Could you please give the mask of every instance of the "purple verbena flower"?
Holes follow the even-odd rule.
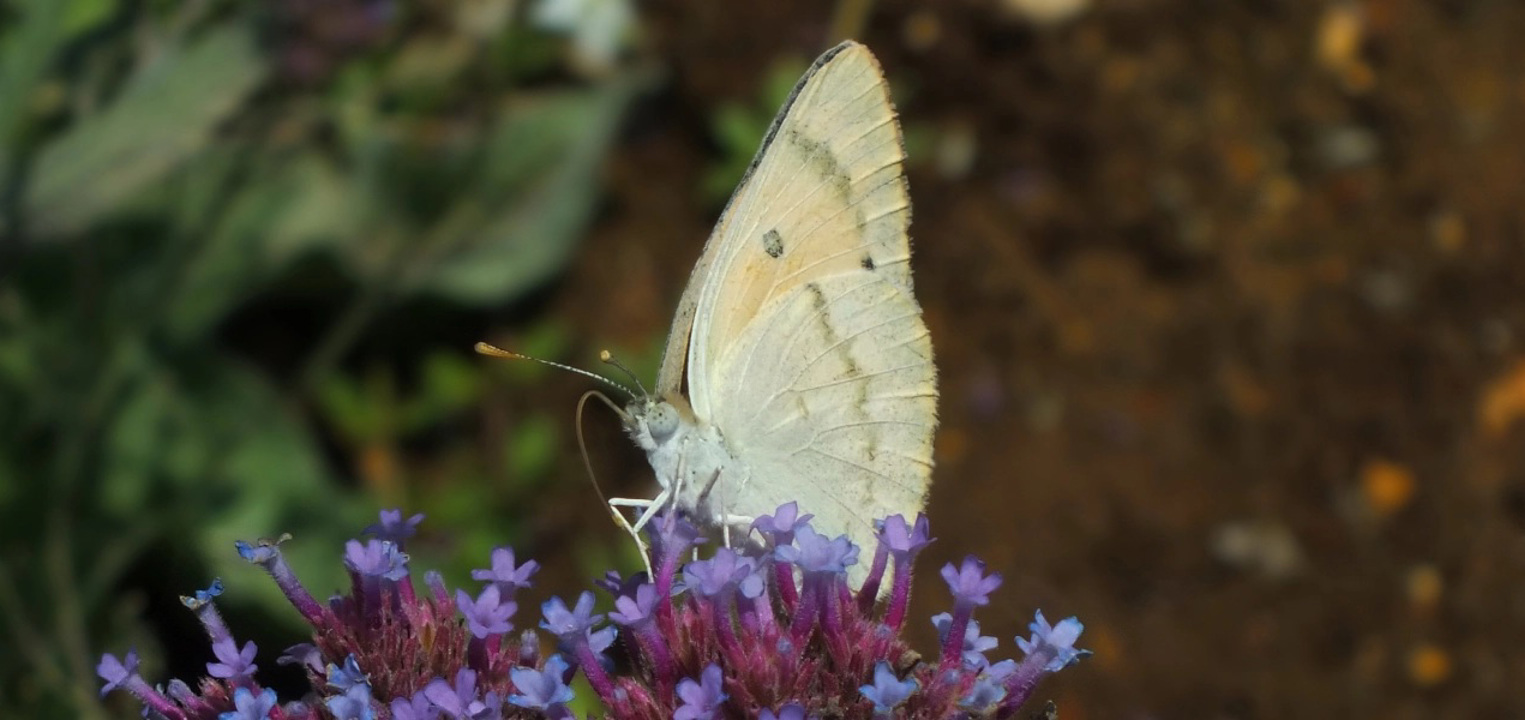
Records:
[[[790,502],[781,506],[771,515],[762,515],[753,521],[751,529],[756,531],[773,547],[783,546],[792,544],[798,528],[806,525],[813,516],[809,514],[799,515],[797,502]]]
[[[977,606],[983,606],[989,604],[989,594],[1000,586],[1002,579],[999,573],[985,574],[985,563],[970,555],[957,568],[951,563],[945,565],[941,572],[943,578],[948,584],[957,602],[965,602]]]
[[[940,720],[1014,717],[1042,678],[1088,653],[1075,647],[1082,626],[1072,617],[1052,626],[1038,613],[1029,638],[1018,638],[1024,660],[986,660],[996,641],[982,635],[972,612],[989,601],[1001,579],[972,558],[942,571],[954,594],[953,610],[933,618],[944,646],[940,660],[907,664],[916,654],[900,635],[911,586],[911,560],[931,542],[925,518],[890,517],[879,523],[873,565],[860,588],[849,588],[847,570],[862,552],[847,536],[828,538],[815,530],[793,503],[754,524],[765,540],[761,547],[722,548],[685,564],[701,540],[695,527],[677,513],[660,515],[650,524],[652,576],[608,574],[598,585],[613,593],[612,625],[603,625],[591,592],[581,593],[572,606],[555,597],[543,603],[541,628],[555,636],[562,653],[543,658],[535,629],[512,633],[513,593],[524,589],[537,564],[517,562],[508,548],[494,550],[489,569],[474,574],[486,584],[477,595],[449,587],[439,572],[427,571],[416,589],[399,544],[417,524],[390,510],[372,530],[385,538],[346,544],[343,558],[352,578],[349,590],[319,605],[297,581],[275,542],[238,543],[239,554],[265,569],[312,627],[311,641],[291,647],[280,661],[306,669],[313,694],[308,701],[285,704],[254,681],[254,643],[238,644],[216,609],[217,583],[184,599],[206,629],[216,660],[196,686],[174,679],[158,690],[139,677],[137,655],[103,656],[97,668],[106,692],[119,689],[135,695],[149,716],[186,720],[270,720],[442,720],[569,719],[573,674],[582,672],[610,719],[716,720],[755,713],[759,720],[813,720],[821,716],[854,720],[897,714]],[[894,583],[885,599],[877,590],[892,564]],[[603,655],[619,636],[620,665]]]
[[[508,621],[516,610],[516,604],[512,600],[503,601],[498,584],[489,584],[475,600],[464,590],[456,590],[456,604],[467,621],[467,625],[473,635],[478,638],[485,638],[490,635],[507,633],[512,627]]]
[[[861,695],[873,703],[875,715],[887,715],[904,702],[919,689],[920,685],[914,678],[898,679],[889,664],[881,661],[875,665],[872,683],[864,685],[859,688]]]
[[[569,609],[560,597],[554,597],[543,604],[542,611],[544,617],[541,627],[557,636],[562,650],[575,657],[589,682],[601,696],[612,691],[613,685],[603,667],[600,653],[613,643],[616,633],[612,627],[596,631],[592,628],[604,617],[593,613],[594,597],[591,592],[583,591],[574,608]]]
[[[322,673],[325,667],[323,655],[319,649],[313,643],[299,643],[288,648],[277,660],[277,665],[297,665],[314,674]]]
[[[890,599],[885,618],[886,625],[898,629],[902,627],[908,607],[913,564],[916,556],[931,542],[929,523],[924,513],[918,515],[913,527],[902,515],[894,515],[876,523],[878,544],[866,579],[859,593],[860,608],[868,612],[879,595],[880,584],[890,560],[894,560],[894,583],[890,590]]]
[[[345,563],[350,570],[358,575],[396,581],[400,580],[407,576],[407,568],[408,556],[400,551],[395,543],[383,540],[373,539],[362,544],[359,540],[351,540],[346,544]]]
[[[610,619],[621,626],[635,626],[650,622],[653,618],[653,614],[656,608],[658,599],[653,585],[646,583],[635,588],[631,595],[621,595],[615,599],[616,610],[608,615]]]
[[[123,659],[119,659],[114,655],[109,653],[103,654],[101,659],[96,668],[97,675],[106,682],[100,692],[103,697],[112,691],[121,687],[137,676],[137,670],[140,661],[135,650],[129,650]]]
[[[500,547],[493,550],[490,557],[490,568],[474,570],[471,573],[473,580],[496,583],[504,595],[512,595],[516,590],[531,587],[530,577],[539,569],[539,564],[532,559],[516,566],[514,552],[510,547]]]
[[[219,662],[207,663],[207,671],[210,676],[221,679],[239,680],[250,678],[258,667],[253,661],[257,651],[254,641],[247,641],[241,650],[230,636],[212,643],[212,649]]]
[[[1048,672],[1056,672],[1073,663],[1089,652],[1078,649],[1074,646],[1083,630],[1083,625],[1074,617],[1063,619],[1056,625],[1049,625],[1040,610],[1036,614],[1035,620],[1028,626],[1033,635],[1028,639],[1016,638],[1017,645],[1028,657],[1043,661],[1043,669]]]
[[[806,708],[796,703],[789,703],[781,707],[777,713],[765,708],[760,711],[758,720],[807,720]],[[813,718],[816,716],[811,715],[807,718]]]
[[[440,714],[440,710],[428,698],[422,690],[406,698],[401,697],[394,699],[389,706],[392,714],[392,720],[437,720]]]
[[[919,513],[913,526],[909,524],[902,515],[889,516],[878,525],[878,537],[892,555],[898,559],[912,560],[931,542],[929,521],[924,513]]]
[[[379,522],[368,526],[361,533],[365,535],[373,535],[379,540],[389,542],[399,547],[403,546],[406,540],[414,536],[417,532],[416,528],[425,518],[424,514],[418,513],[404,520],[403,513],[400,509],[382,509],[379,514]]]
[[[1007,691],[1001,679],[983,676],[978,677],[970,691],[960,698],[959,703],[960,708],[977,715],[987,714],[1006,697]]]
[[[982,668],[989,663],[984,653],[998,646],[998,640],[993,637],[980,635],[979,623],[971,618],[965,629],[962,651],[962,658],[966,666],[975,669]],[[946,644],[953,617],[951,613],[941,613],[932,617],[932,622],[937,631],[940,642]]]
[[[756,574],[757,563],[752,559],[743,557],[730,548],[719,548],[710,559],[691,562],[683,567],[684,587],[706,597],[712,597],[738,588],[744,597],[754,598],[761,594],[764,582],[762,577]]]
[[[247,688],[240,687],[235,690],[233,698],[235,710],[230,712],[224,712],[219,715],[219,720],[267,720],[271,711],[277,705],[277,696],[273,690],[265,689],[256,694]]]
[[[359,683],[351,686],[339,695],[330,696],[325,699],[325,706],[336,720],[373,720],[375,716],[372,706],[371,688],[367,684]]]
[[[515,706],[543,711],[552,714],[560,715],[565,712],[565,704],[573,699],[573,691],[564,681],[570,665],[559,655],[553,655],[546,662],[544,668],[539,670],[528,667],[515,667],[510,669],[512,684],[518,692],[509,696],[508,701]]]
[[[591,592],[585,591],[580,594],[576,605],[569,609],[561,598],[554,597],[544,603],[542,609],[544,618],[541,627],[557,636],[563,644],[569,647],[583,641],[588,641],[596,634],[592,628],[603,618],[603,614],[593,614],[595,599]],[[607,641],[598,650],[608,647]]]
[[[357,658],[352,654],[346,657],[342,665],[335,663],[328,664],[326,670],[326,683],[328,687],[344,692],[358,685],[369,685],[369,681],[360,667]]]
[[[794,564],[807,574],[820,573],[844,573],[849,565],[857,564],[858,550],[845,535],[832,539],[819,534],[811,526],[805,525],[798,528],[795,545],[781,546],[775,549],[775,554],[778,559]]]
[[[477,673],[469,669],[462,668],[457,674],[454,686],[439,679],[433,681],[423,689],[423,694],[446,715],[457,720],[475,720],[485,714],[495,714],[501,710],[501,700],[496,692],[479,693],[477,687]]]
[[[713,720],[720,706],[728,697],[723,690],[723,677],[721,667],[711,663],[703,671],[698,681],[685,678],[677,685],[677,694],[683,702],[674,713],[674,720]]]

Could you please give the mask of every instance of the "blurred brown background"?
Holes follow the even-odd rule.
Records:
[[[1525,96],[1525,5],[1507,0],[861,0],[756,2],[581,0],[321,0],[166,2],[8,0],[0,19],[0,619],[18,643],[0,654],[0,715],[99,717],[92,666],[101,651],[139,646],[151,678],[204,672],[204,636],[173,598],[223,576],[230,622],[260,642],[262,668],[301,632],[271,587],[228,551],[230,540],[294,532],[293,563],[320,596],[343,581],[335,550],[382,506],[428,513],[413,561],[459,579],[503,542],[546,566],[524,608],[634,559],[585,482],[571,410],[587,379],[470,355],[478,339],[587,368],[609,347],[650,378],[676,301],[709,228],[786,91],[813,56],[846,36],[868,44],[889,76],[907,135],[917,290],[938,352],[942,419],[930,513],[936,542],[921,558],[917,619],[947,606],[937,567],[974,552],[1006,578],[981,620],[1006,653],[1034,610],[1083,619],[1093,657],[1040,687],[1066,718],[1525,718],[1525,584]],[[587,419],[592,460],[607,494],[643,493],[651,471],[607,413]]]
[[[930,613],[944,600],[934,568],[974,551],[1007,577],[997,603],[981,615],[1006,647],[1032,607],[1082,617],[1094,658],[1046,686],[1066,718],[1525,717],[1525,655],[1511,647],[1525,635],[1525,244],[1520,177],[1525,176],[1525,50],[1514,41],[1525,7],[1507,2],[1246,2],[1101,0],[1052,25],[1010,2],[875,2],[861,35],[886,66],[910,138],[916,282],[939,354],[942,423],[931,512],[937,542],[926,556],[920,595]],[[712,216],[685,194],[712,153],[700,131],[707,108],[745,96],[781,51],[805,57],[824,47],[831,3],[662,3],[646,10],[653,52],[671,62],[670,85],[642,111],[611,160],[609,205],[553,303],[592,337],[636,340],[663,330]]]

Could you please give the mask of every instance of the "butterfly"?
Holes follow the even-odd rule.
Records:
[[[874,547],[874,520],[895,514],[912,516],[924,507],[931,476],[937,393],[931,341],[911,284],[909,232],[910,212],[902,138],[888,86],[876,59],[865,46],[849,40],[822,54],[793,88],[701,253],[673,320],[656,387],[625,407],[625,429],[647,455],[661,489],[652,499],[610,498],[610,508],[640,542],[638,531],[663,509],[675,506],[698,523],[745,537],[754,519],[792,500],[813,516],[814,530],[830,537],[846,534],[858,547]],[[850,581],[862,582],[866,562],[849,568]],[[633,526],[616,508],[640,510]]]

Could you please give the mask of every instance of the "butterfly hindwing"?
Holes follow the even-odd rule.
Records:
[[[722,383],[717,387],[715,424],[723,430],[730,448],[745,461],[746,475],[723,487],[722,503],[743,516],[767,511],[791,500],[816,515],[816,530],[832,537],[845,533],[861,543],[873,532],[871,521],[895,513],[913,513],[924,505],[931,467],[936,395],[930,340],[916,303],[895,284],[867,270],[839,273],[805,283],[770,304],[739,336],[720,361]]]

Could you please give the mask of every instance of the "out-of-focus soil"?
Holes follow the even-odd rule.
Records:
[[[1005,585],[979,617],[1006,650],[1038,606],[1052,618],[1078,614],[1094,657],[1044,685],[1065,718],[1525,717],[1525,574],[1525,122],[1525,46],[1517,41],[1525,6],[1514,2],[1119,0],[1100,3],[1067,25],[1037,29],[992,2],[884,1],[860,35],[886,66],[911,137],[916,285],[938,350],[942,423],[930,513],[937,538],[920,572],[920,618],[947,602],[935,568],[973,551],[1005,575]],[[609,168],[610,199],[585,253],[550,302],[592,341],[638,344],[664,329],[717,208],[695,190],[716,152],[706,124],[720,102],[753,102],[770,63],[791,52],[804,61],[827,46],[830,2],[660,2],[645,7],[646,43],[671,68],[664,91],[643,106]],[[634,488],[635,471],[612,487]]]

